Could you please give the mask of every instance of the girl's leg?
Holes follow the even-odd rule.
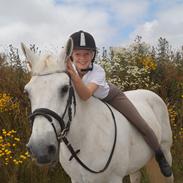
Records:
[[[142,117],[135,107],[131,102],[126,96],[125,94],[121,92],[121,93],[111,100],[112,101],[107,102],[111,105],[126,117],[129,121],[142,135],[147,143],[153,150],[155,153],[160,147],[160,146],[156,136],[153,131]]]
[[[155,155],[156,159],[159,164],[160,168],[162,172],[165,176],[171,176],[172,172],[170,167],[164,156],[164,155],[160,147],[160,145],[156,136],[152,129],[151,129],[147,123],[140,114],[135,107],[131,102],[122,91],[121,93],[120,90],[116,87],[114,85],[110,85],[110,90],[109,95],[103,100],[105,101],[111,105],[126,117],[132,125],[136,127],[136,128],[142,135],[147,144],[150,146],[155,153]]]

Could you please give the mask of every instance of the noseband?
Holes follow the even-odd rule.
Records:
[[[74,91],[73,87],[71,83],[71,78],[69,77],[70,78],[69,83],[69,93],[66,106],[64,112],[61,117],[55,112],[49,109],[45,108],[38,108],[33,111],[30,115],[29,118],[33,126],[34,121],[36,116],[42,116],[46,118],[51,124],[53,128],[56,135],[56,137],[59,144],[61,140],[64,137],[70,129],[70,127],[72,119],[72,103],[74,106],[74,116],[76,112],[76,100]],[[58,134],[57,131],[53,122],[52,118],[59,122],[61,130]],[[67,122],[64,121],[64,116],[65,118],[66,112],[68,117],[69,118]],[[42,76],[44,75],[40,75],[38,76]]]

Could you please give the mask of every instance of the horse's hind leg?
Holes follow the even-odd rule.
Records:
[[[134,173],[129,175],[130,177],[130,182],[133,183],[140,183],[141,181],[141,173],[142,172],[138,171]]]

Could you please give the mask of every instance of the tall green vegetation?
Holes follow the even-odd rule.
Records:
[[[173,156],[173,167],[175,178],[177,183],[183,179],[182,175],[183,169],[183,156],[182,152],[183,148],[183,67],[183,50],[172,51],[167,40],[163,38],[160,38],[157,47],[153,47],[141,41],[143,40],[138,35],[134,42],[128,47],[115,49],[111,47],[109,55],[105,50],[100,60],[100,64],[105,68],[108,80],[117,85],[124,91],[141,88],[148,89],[154,91],[162,97],[168,106],[173,134],[173,139],[174,141],[172,150]],[[27,69],[25,61],[20,58],[19,54],[19,50],[10,45],[8,54],[0,54],[0,182],[15,183],[36,183],[41,182],[43,183],[70,182],[70,180],[64,172],[59,164],[53,168],[37,167],[31,159],[26,151],[25,145],[27,142],[31,132],[28,117],[30,110],[30,104],[28,98],[23,92],[25,84],[29,81],[30,75]],[[32,44],[31,49],[36,52],[40,51]],[[146,182],[145,178],[142,182]]]

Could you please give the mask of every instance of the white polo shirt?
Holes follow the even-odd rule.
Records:
[[[109,86],[107,82],[106,81],[106,75],[104,70],[101,66],[97,64],[93,64],[93,69],[92,71],[88,71],[83,77],[82,80],[85,84],[94,83],[98,85],[99,86],[95,92],[94,92],[93,96],[94,96],[101,99],[105,98],[108,95],[109,91]]]

